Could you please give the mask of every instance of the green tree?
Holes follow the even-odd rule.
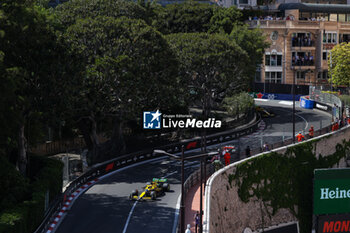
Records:
[[[242,14],[235,6],[232,6],[228,8],[215,8],[212,18],[210,20],[210,25],[209,32],[214,33],[223,32],[227,34],[230,34],[233,29],[233,28],[238,22]]]
[[[200,3],[193,1],[186,1],[183,3],[169,4],[164,7],[155,5],[153,8],[155,13],[155,17],[153,19],[152,24],[156,29],[164,34],[179,33],[208,32],[210,20],[213,15],[214,9],[218,8],[217,6],[208,4]]]
[[[122,17],[122,16],[134,19],[141,19],[146,20],[147,18],[146,10],[142,6],[131,1],[119,0],[77,0],[73,1],[69,1],[56,7],[55,11],[56,13],[57,20],[61,26],[67,27],[74,24],[79,19],[94,18],[98,16],[105,16],[117,18]]]
[[[86,75],[82,83],[83,88],[78,97],[77,104],[82,107],[77,108],[76,114],[79,118],[79,125],[89,149],[92,161],[100,161],[114,155],[122,153],[125,147],[122,130],[123,124],[126,120],[139,118],[143,110],[161,108],[166,110],[181,102],[181,88],[178,88],[179,84],[177,62],[166,41],[161,34],[149,26],[142,20],[122,17],[116,18],[101,16],[91,19],[78,20],[74,25],[69,27],[63,37],[68,41],[73,52],[84,58],[84,64]],[[97,121],[106,118],[112,118],[114,122],[110,140],[102,145],[98,140],[97,135]]]
[[[332,51],[331,52],[331,59],[329,54],[328,62],[329,72],[331,75],[331,79],[332,83],[336,86],[340,86],[342,85],[349,86],[350,84],[350,44],[348,43],[342,43],[333,47]]]
[[[66,84],[69,80],[69,73],[73,73],[67,69],[67,58],[64,45],[58,42],[55,32],[52,29],[46,22],[46,17],[42,14],[32,5],[25,1],[15,0],[17,1],[2,1],[0,4],[3,14],[0,18],[0,27],[3,31],[0,41],[0,49],[3,53],[3,59],[2,63],[1,86],[5,91],[1,93],[1,100],[8,101],[1,104],[7,112],[3,115],[5,121],[1,123],[7,126],[7,130],[3,133],[7,133],[12,130],[14,133],[1,135],[6,138],[5,142],[14,145],[18,150],[17,167],[23,175],[25,175],[27,162],[26,152],[28,143],[26,138],[25,129],[30,119],[47,116],[53,113],[57,106],[62,103],[66,94]]]
[[[179,34],[170,34],[167,38],[173,49],[177,54],[180,64],[181,76],[186,84],[192,89],[195,94],[195,100],[199,100],[201,103],[204,117],[208,117],[215,100],[220,96],[225,96],[242,90],[242,83],[245,83],[245,77],[242,76],[242,68],[248,56],[234,41],[229,40],[227,36],[218,34],[196,33],[181,33]]]
[[[249,82],[253,81],[257,66],[262,63],[262,59],[264,54],[265,49],[271,45],[266,41],[266,37],[260,29],[249,29],[247,24],[242,25],[236,24],[233,28],[230,34],[230,38],[236,42],[249,56],[245,62],[245,66],[243,67],[244,71],[243,75],[246,77],[246,87],[249,87]],[[248,88],[244,88],[245,90]]]

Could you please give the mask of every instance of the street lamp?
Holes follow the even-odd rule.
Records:
[[[198,155],[190,156],[185,158],[184,155],[184,145],[182,145],[181,150],[181,157],[171,154],[163,150],[159,150],[157,149],[153,151],[154,153],[159,154],[164,154],[169,156],[170,157],[181,161],[181,193],[180,214],[180,233],[184,233],[185,227],[185,222],[184,224],[185,218],[184,220],[185,216],[184,191],[184,161],[187,160],[196,159],[200,158],[201,160],[200,173],[200,177],[201,183],[203,179],[202,176],[203,172],[202,171],[202,159],[208,156],[212,156],[216,155],[220,152],[211,152]],[[200,221],[199,232],[201,233],[202,231],[202,219],[203,209],[202,204],[203,200],[202,199],[202,194],[200,197]]]

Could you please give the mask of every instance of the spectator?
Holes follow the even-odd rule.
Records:
[[[310,138],[313,138],[314,136],[314,129],[312,124],[309,130],[309,134]]]
[[[194,217],[195,219],[195,233],[199,232],[198,231],[198,229],[200,221],[199,211],[196,211],[196,213]]]
[[[191,233],[190,226],[190,224],[187,224],[187,228],[185,232],[186,233]]]
[[[246,157],[250,157],[251,155],[250,149],[249,145],[248,145],[245,150],[246,154]]]
[[[309,60],[311,67],[313,64],[313,59],[314,59],[312,54],[311,56],[310,54]]]
[[[226,166],[230,164],[230,161],[231,157],[229,152],[226,152],[224,156],[225,163],[225,167]]]
[[[300,131],[296,137],[298,142],[299,142],[303,141],[305,137],[301,134],[301,133]]]
[[[265,151],[265,152],[270,150],[269,147],[269,145],[265,142],[263,146],[263,151]]]

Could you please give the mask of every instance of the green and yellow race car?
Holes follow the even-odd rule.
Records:
[[[129,197],[130,200],[156,200],[157,197],[163,195],[165,191],[170,191],[170,186],[168,182],[167,184],[167,179],[163,178],[159,179],[157,178],[153,178],[152,182],[148,182],[145,187],[144,186],[142,193],[137,190],[133,190]]]

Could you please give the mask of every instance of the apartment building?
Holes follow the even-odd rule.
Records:
[[[252,28],[258,27],[262,29],[271,45],[265,52],[263,63],[258,69],[255,81],[262,83],[292,84],[294,79],[295,83],[299,85],[321,85],[328,84],[328,66],[327,59],[329,59],[331,49],[338,43],[350,41],[350,5],[330,4],[293,3],[284,3],[276,5],[269,16],[262,18],[252,18],[249,23]]]
[[[216,3],[221,6],[226,7],[235,6],[240,9],[249,8],[257,6],[257,0],[215,0]]]

